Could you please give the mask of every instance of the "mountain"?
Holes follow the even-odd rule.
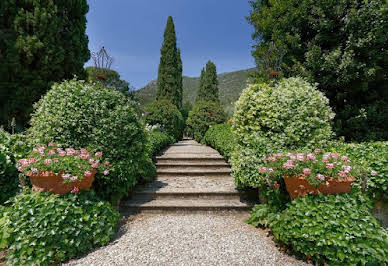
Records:
[[[223,105],[226,113],[229,117],[233,112],[233,102],[237,100],[241,93],[244,88],[246,87],[248,78],[248,73],[255,72],[255,67],[250,69],[237,71],[219,74],[218,73],[219,91],[221,104]],[[184,76],[183,79],[183,106],[188,102],[194,105],[195,98],[197,94],[199,83],[199,77],[190,77]],[[155,100],[157,88],[156,80],[153,80],[144,87],[136,91],[135,90],[135,95],[139,101],[141,105],[145,105]]]

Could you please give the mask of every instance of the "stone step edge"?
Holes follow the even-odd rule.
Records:
[[[181,191],[183,192],[177,191],[161,191],[146,190],[142,191],[133,191],[132,196],[142,195],[171,196],[180,196],[178,197],[185,196],[215,196],[237,196],[244,195],[244,192],[234,191]]]
[[[173,163],[174,162],[168,163],[162,162],[158,162],[155,164],[156,166],[169,167],[181,166],[188,167],[210,167],[215,166],[213,167],[222,166],[229,166],[229,164],[225,162],[221,162],[205,162],[201,163],[197,162],[190,163],[186,162],[181,163],[177,162]]]

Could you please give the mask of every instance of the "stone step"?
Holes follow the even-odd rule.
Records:
[[[244,198],[245,195],[242,192],[241,194],[237,191],[231,192],[213,191],[215,192],[205,191],[179,191],[181,192],[157,191],[148,190],[144,191],[139,191],[132,194],[131,200],[136,201],[144,200],[148,201],[156,199],[176,199],[195,200],[199,199],[218,200],[222,199],[235,200],[240,200],[240,198]]]
[[[197,199],[193,200],[181,199],[160,199],[151,201],[141,200],[133,200],[125,201],[121,202],[120,207],[121,213],[125,215],[130,213],[137,212],[210,212],[218,212],[243,211],[247,212],[252,208],[252,204],[235,200],[221,199],[217,200]]]
[[[189,165],[183,166],[177,165],[172,167],[170,166],[158,166],[157,168],[157,172],[160,173],[201,173],[207,174],[219,173],[226,174],[230,173],[230,167],[227,165],[219,166],[215,165]]]
[[[222,166],[229,167],[229,164],[224,161],[219,160],[211,161],[210,162],[205,160],[204,161],[192,160],[180,160],[176,161],[172,161],[164,162],[166,161],[157,162],[156,165],[159,168],[169,167],[167,168],[175,167],[218,167]]]
[[[158,177],[161,176],[183,177],[210,177],[208,178],[221,176],[224,177],[230,175],[230,169],[228,168],[216,169],[187,169],[181,168],[183,169],[169,168],[163,169],[157,168],[157,173]]]

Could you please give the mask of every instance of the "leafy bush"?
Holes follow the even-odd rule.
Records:
[[[11,138],[11,135],[6,132],[0,127],[0,204],[2,204],[17,193],[18,189],[19,182],[18,173],[15,164],[16,164],[14,155],[8,146]]]
[[[145,110],[147,113],[145,119],[146,123],[150,125],[154,125],[159,124],[163,130],[167,132],[168,134],[172,136],[177,140],[181,139],[183,137],[184,121],[181,113],[176,106],[166,99],[161,99],[163,100],[158,100],[153,102],[146,106]]]
[[[367,184],[368,188],[368,193],[375,199],[382,199],[388,202],[388,142],[380,142],[352,143],[335,142],[331,142],[330,147],[333,151],[340,152],[348,155],[349,158],[356,164],[365,169],[365,173],[366,172],[370,173],[373,169],[377,174],[374,176],[368,176]]]
[[[301,197],[291,202],[286,210],[281,213],[279,217],[271,222],[271,228],[274,234],[276,241],[280,240],[284,244],[291,245],[292,249],[318,262],[337,265],[341,265],[345,264],[350,265],[383,265],[388,263],[388,232],[383,228],[379,224],[373,216],[369,213],[368,208],[370,206],[361,195],[339,194],[330,196],[321,194],[316,196],[310,195],[305,197]]]
[[[328,99],[312,85],[299,78],[281,79],[278,83],[265,84],[267,83],[251,84],[245,89],[236,104],[232,124],[232,130],[236,137],[237,144],[236,150],[231,157],[232,169],[237,185],[241,187],[254,186],[259,177],[257,167],[264,162],[265,158],[264,154],[275,153],[285,150],[324,147],[332,134],[330,123],[334,115],[328,104]]]
[[[231,130],[231,126],[227,124],[220,124],[212,126],[208,129],[203,139],[203,142],[208,145],[209,145],[218,151],[219,151],[228,161],[231,155],[231,154],[235,148],[236,144],[236,142]]]
[[[252,84],[243,91],[236,105],[232,123],[232,130],[236,135],[239,143],[245,144],[253,141],[266,144],[268,150],[261,151],[265,153],[276,152],[285,149],[312,148],[324,146],[329,138],[333,135],[331,128],[330,123],[334,116],[328,104],[328,99],[312,85],[300,78],[289,78],[280,80],[279,83],[268,84],[264,83],[256,84]]]
[[[107,160],[113,164],[110,176],[105,176],[100,174],[96,176],[96,181],[93,185],[100,197],[115,199],[127,194],[130,189],[136,184],[136,179],[141,178],[142,173],[139,173],[139,165],[146,163],[142,160],[147,160],[145,145],[146,135],[144,127],[139,120],[127,98],[119,91],[98,85],[93,85],[82,81],[72,80],[58,84],[54,84],[52,88],[34,107],[35,111],[32,116],[30,132],[33,138],[38,139],[42,143],[52,142],[76,148],[90,148],[102,151]]]
[[[200,143],[206,132],[211,126],[225,122],[225,116],[224,112],[222,108],[218,103],[214,102],[202,101],[197,101],[190,113],[187,122],[187,133]]]
[[[154,156],[155,155],[164,148],[175,141],[173,137],[167,134],[157,130],[153,130],[148,132],[148,139],[147,144],[150,156]]]
[[[87,250],[107,244],[115,234],[119,217],[119,213],[110,206],[109,204],[99,200],[95,195],[90,192],[81,192],[78,194],[69,194],[61,196],[47,193],[42,193],[25,190],[23,194],[17,196],[10,201],[10,206],[8,212],[8,216],[10,223],[10,228],[8,262],[11,265],[48,265],[52,263],[58,263],[84,254]]]
[[[9,243],[10,227],[10,223],[8,215],[8,208],[5,207],[0,205],[0,251],[7,247],[8,247]]]

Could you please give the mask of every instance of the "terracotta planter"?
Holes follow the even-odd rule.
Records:
[[[316,188],[307,182],[304,176],[301,175],[296,177],[284,177],[285,185],[286,183],[286,188],[292,200],[300,196],[303,196],[307,194],[318,194],[322,193],[326,194],[330,194],[349,193],[351,189],[351,183],[355,181],[355,178],[351,177],[344,178],[340,179],[334,179],[330,178],[326,180],[329,184],[323,184]]]
[[[81,181],[76,181],[68,183],[63,183],[63,179],[61,173],[57,175],[49,171],[41,171],[35,174],[28,172],[27,174],[30,178],[31,183],[34,191],[43,192],[50,192],[54,194],[64,194],[68,193],[75,187],[85,190],[89,190],[94,180],[94,176],[97,171],[91,169],[92,175],[88,177],[84,176]]]
[[[97,78],[101,80],[106,80],[106,76],[101,74],[95,76],[97,77]]]

